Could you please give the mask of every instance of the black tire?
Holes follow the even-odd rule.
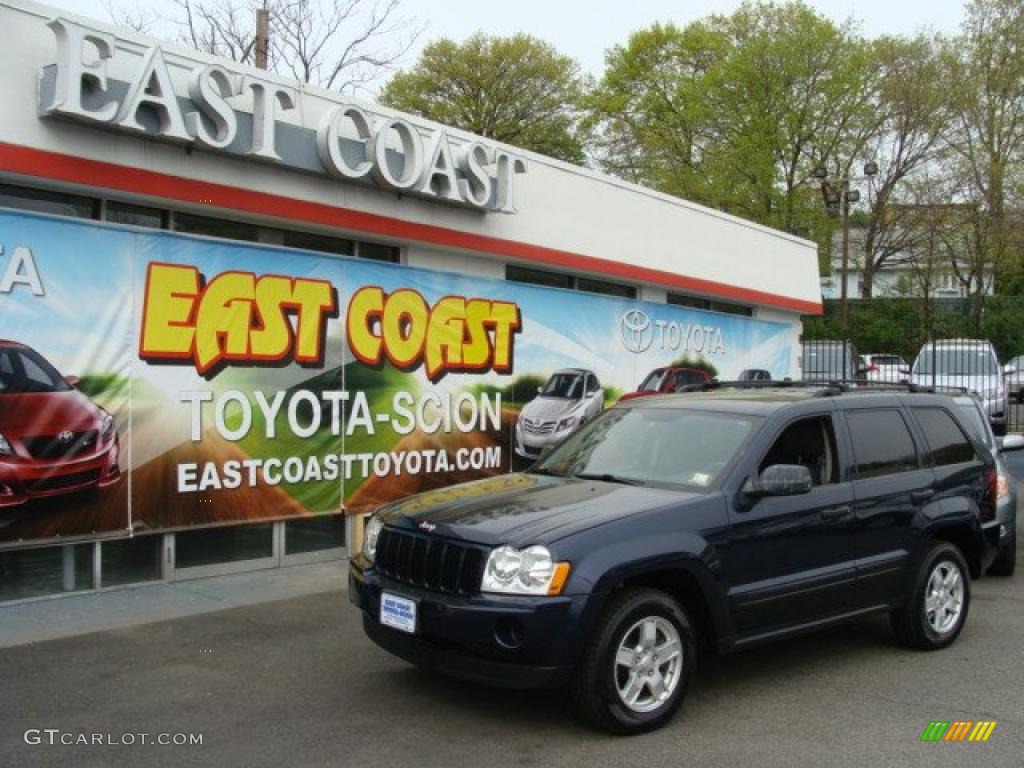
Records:
[[[692,623],[685,609],[668,594],[654,589],[630,588],[613,595],[597,625],[574,676],[570,690],[575,709],[585,720],[602,729],[616,734],[629,735],[650,731],[664,724],[675,712],[681,704],[696,665],[696,641]],[[621,644],[633,637],[642,643],[640,624],[648,626],[647,619],[667,630],[662,621],[669,623],[679,637],[680,664],[673,669],[671,663],[655,656],[642,656],[656,668],[646,673],[667,684],[672,690],[662,702],[651,701],[649,711],[639,711],[627,705],[619,693],[619,685],[626,685],[631,681],[637,682],[642,696],[635,700],[637,708],[643,705],[643,699],[657,699],[654,690],[635,673],[616,663],[616,656]],[[659,630],[657,637],[663,641],[668,637]]]
[[[1000,550],[989,569],[988,573],[998,576],[1005,577],[1009,577],[1014,574],[1016,561],[1016,535],[1014,534],[1010,539]]]
[[[948,542],[935,542],[924,557],[914,578],[911,592],[904,606],[891,614],[891,625],[897,640],[910,647],[922,650],[938,650],[953,643],[964,626],[970,606],[970,577],[968,567],[959,549]],[[959,582],[962,586],[960,597],[960,611],[951,625],[940,630],[935,628],[928,615],[935,615],[926,608],[926,600],[929,596],[929,584],[936,570],[942,568],[948,568],[950,573],[955,568],[959,573]]]

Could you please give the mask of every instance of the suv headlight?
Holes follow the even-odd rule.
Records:
[[[362,551],[363,555],[372,563],[375,559],[377,544],[379,536],[384,524],[380,518],[375,515],[370,518],[365,527]]]
[[[569,574],[569,563],[554,563],[550,552],[546,547],[537,545],[521,550],[506,545],[496,548],[491,552],[485,567],[481,588],[482,592],[533,595],[559,595]]]
[[[13,450],[10,445],[6,438],[0,433],[0,456],[8,456],[13,455]]]

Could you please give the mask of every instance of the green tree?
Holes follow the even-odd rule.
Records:
[[[695,22],[681,29],[672,24],[659,25],[632,33],[624,46],[616,46],[607,53],[605,75],[588,100],[592,120],[600,126],[595,145],[602,167],[609,172],[636,183],[644,184],[668,193],[707,203],[712,197],[702,165],[702,155],[714,137],[711,132],[712,111],[707,97],[708,73],[721,62],[730,47],[727,36],[704,22]]]
[[[922,211],[912,187],[915,176],[926,175],[927,168],[941,156],[943,131],[951,116],[948,94],[951,84],[951,71],[944,59],[939,41],[932,37],[920,35],[912,39],[884,37],[872,42],[872,58],[877,66],[873,110],[877,119],[863,149],[864,156],[876,162],[878,174],[870,179],[861,260],[864,298],[871,298],[874,290],[874,275],[894,257],[915,246],[918,238]],[[930,226],[934,217],[924,211],[925,224]],[[929,179],[928,189],[935,188]]]
[[[871,97],[875,78],[869,47],[849,26],[838,26],[800,2],[745,4],[730,16],[713,16],[686,26],[658,25],[633,34],[626,45],[609,52],[606,73],[589,102],[598,130],[599,162],[606,170],[674,194],[797,234],[814,234],[823,215],[812,175],[817,164],[852,155],[852,148],[862,146],[872,127]]]
[[[1017,0],[974,0],[968,5],[962,34],[951,48],[955,88],[948,89],[956,116],[949,124],[948,141],[958,160],[955,165],[961,184],[960,197],[977,201],[982,215],[977,218],[974,236],[989,265],[997,271],[1000,291],[1024,292],[1024,267],[1019,241],[1007,212],[1009,204],[1020,205],[1010,194],[1020,190],[1024,139],[1024,4]]]
[[[427,45],[413,68],[396,74],[381,91],[378,99],[384,104],[480,135],[577,164],[585,162],[584,142],[581,129],[581,105],[588,86],[576,62],[539,39],[523,34],[505,38],[476,33],[461,44],[442,38]]]

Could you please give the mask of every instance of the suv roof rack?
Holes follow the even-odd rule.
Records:
[[[708,382],[689,385],[677,391],[682,392],[706,392],[724,388],[739,389],[821,389],[820,396],[831,396],[851,392],[883,392],[887,391],[917,393],[961,395],[968,394],[969,390],[964,387],[921,385],[908,382],[893,383],[856,380],[836,380],[818,381],[796,380],[766,381],[722,381],[714,379]]]

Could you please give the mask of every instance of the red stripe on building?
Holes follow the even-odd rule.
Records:
[[[0,171],[186,203],[208,205],[212,199],[219,208],[340,228],[356,232],[467,250],[573,271],[591,272],[640,283],[646,283],[751,304],[761,305],[807,314],[822,314],[822,304],[780,295],[535,245],[430,225],[266,193],[0,142]]]

